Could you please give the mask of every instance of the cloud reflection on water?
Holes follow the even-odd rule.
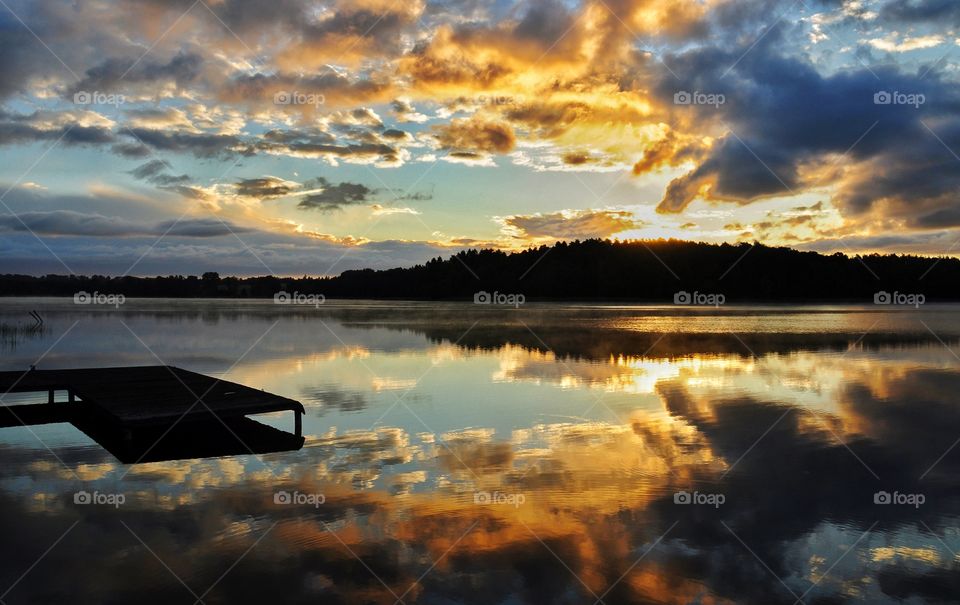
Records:
[[[191,596],[129,532],[122,520],[197,593],[206,589],[269,529],[263,538],[204,600],[213,603],[257,598],[294,602],[393,602],[407,591],[403,601],[574,603],[603,597],[605,603],[775,603],[795,601],[783,584],[812,602],[938,601],[957,595],[959,490],[954,486],[960,459],[956,451],[936,462],[960,435],[959,377],[953,357],[938,343],[836,350],[799,348],[749,355],[731,337],[728,351],[565,356],[507,341],[492,349],[420,339],[383,347],[367,340],[380,332],[329,325],[344,341],[295,339],[286,352],[267,342],[268,355],[253,356],[231,372],[230,379],[301,397],[314,413],[305,420],[306,446],[295,453],[122,466],[74,434],[54,435],[51,445],[83,483],[34,441],[5,429],[0,482],[0,518],[5,535],[0,580],[9,585],[73,520],[83,520],[4,600],[11,603],[72,598],[81,602],[166,602]],[[80,488],[124,491],[128,503],[118,510],[73,505],[71,493]],[[875,505],[873,495],[880,490],[925,494],[923,507]],[[724,494],[723,506],[677,505],[673,496],[679,490]],[[320,507],[277,505],[276,490],[325,495]],[[525,496],[520,504],[477,504],[476,492]],[[215,343],[235,326],[226,320],[204,328]],[[164,325],[145,330],[144,339],[164,343]],[[178,352],[160,346],[164,358]]]

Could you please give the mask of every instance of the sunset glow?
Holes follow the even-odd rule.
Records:
[[[960,94],[956,77],[957,12],[902,0],[780,1],[672,0],[469,2],[363,0],[316,2],[101,0],[87,2],[10,0],[0,11],[4,65],[0,73],[2,271],[149,275],[190,272],[199,266],[229,274],[331,275],[349,268],[407,266],[470,247],[516,248],[583,238],[671,238],[715,242],[758,242],[824,251],[954,254],[960,220],[956,205],[960,127],[955,110]]]

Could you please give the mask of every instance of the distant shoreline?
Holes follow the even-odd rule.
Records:
[[[510,253],[494,250],[470,250],[409,268],[348,270],[335,277],[223,277],[212,271],[190,276],[178,275],[150,277],[0,275],[0,296],[56,296],[194,299],[201,298],[246,299],[275,299],[281,302],[314,304],[329,299],[404,301],[469,301],[496,306],[535,302],[661,304],[704,306],[734,304],[880,304],[916,306],[941,302],[960,302],[960,258],[895,255],[848,256],[838,253],[830,255],[754,244],[710,244],[673,240],[620,242],[590,240],[567,242]]]
[[[699,310],[708,309],[739,308],[755,306],[770,307],[825,306],[861,307],[883,309],[901,309],[906,305],[878,304],[871,301],[844,299],[752,300],[728,301],[721,305],[691,304],[677,304],[670,301],[646,299],[534,299],[526,301],[517,308],[528,307],[532,305],[577,304],[603,306],[628,306],[633,305],[667,307],[681,310],[686,308]],[[501,309],[505,307],[513,309],[513,305],[482,305],[460,298],[443,299],[387,298],[335,298],[329,297],[319,306],[342,303],[459,303],[479,308]],[[248,301],[253,302],[273,302],[272,297],[204,296],[184,296],[157,295],[124,297],[127,302],[173,300],[177,301],[220,302]],[[46,302],[73,302],[73,296],[57,295],[0,294],[0,301],[8,301],[16,299],[28,299]],[[925,300],[921,307],[948,305],[960,305],[960,299]],[[307,303],[293,306],[312,306]]]

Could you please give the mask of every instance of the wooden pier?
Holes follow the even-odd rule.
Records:
[[[87,434],[124,462],[240,454],[297,449],[303,444],[301,415],[306,412],[300,402],[239,384],[170,366],[141,366],[86,369],[51,370],[30,370],[26,372],[0,372],[0,393],[46,393],[47,403],[0,407],[0,427],[69,422]],[[252,420],[246,416],[291,410],[294,415],[295,434],[286,433]],[[56,401],[57,392],[66,392],[66,401]]]

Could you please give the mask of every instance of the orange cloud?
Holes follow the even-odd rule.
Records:
[[[635,219],[631,212],[620,210],[589,210],[567,210],[548,214],[514,215],[494,218],[501,226],[501,232],[510,237],[527,240],[606,238],[626,230],[642,226],[643,222]]]
[[[516,137],[512,128],[507,123],[488,121],[481,119],[457,119],[446,125],[434,127],[435,136],[441,148],[458,152],[506,153],[512,150],[516,143]]]

